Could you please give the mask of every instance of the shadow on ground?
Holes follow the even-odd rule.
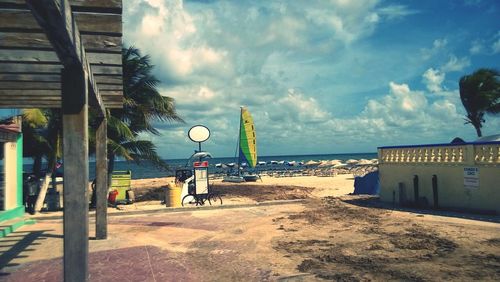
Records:
[[[340,197],[344,202],[361,207],[374,208],[384,209],[389,210],[394,210],[414,213],[421,214],[434,215],[438,216],[459,218],[487,222],[500,223],[500,215],[495,215],[476,213],[471,213],[466,210],[465,211],[461,211],[457,209],[444,209],[418,208],[410,206],[406,207],[402,206],[394,206],[393,204],[381,202],[378,196],[359,195],[361,196],[354,196]]]

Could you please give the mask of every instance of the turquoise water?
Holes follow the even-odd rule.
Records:
[[[167,164],[171,167],[170,171],[159,170],[151,164],[147,162],[142,162],[139,166],[138,164],[121,161],[115,162],[115,171],[124,170],[132,170],[132,179],[152,178],[172,176],[176,168],[185,167],[187,162],[187,159],[173,159],[171,160],[166,160]],[[297,162],[306,162],[310,160],[329,160],[338,159],[344,162],[349,159],[372,159],[377,158],[377,153],[351,153],[349,154],[332,154],[310,155],[299,155],[277,156],[259,156],[258,161],[263,161],[267,163],[274,161],[282,161],[289,162],[293,161]],[[216,168],[215,164],[221,163],[225,164],[229,163],[233,163],[237,161],[235,158],[230,157],[218,158],[209,159],[209,172],[222,172],[222,169]],[[299,166],[290,167],[285,165],[268,165],[257,166],[256,170],[279,169],[297,169],[301,167]],[[89,178],[93,180],[95,173],[95,163],[91,162],[89,165]],[[24,164],[24,172],[31,172],[31,164]],[[191,162],[188,166],[192,166]]]

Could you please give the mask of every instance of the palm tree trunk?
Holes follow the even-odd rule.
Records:
[[[33,166],[32,171],[34,175],[36,175],[37,178],[39,178],[41,177],[42,157],[41,155],[38,155],[33,157]]]
[[[477,135],[478,137],[482,137],[482,135],[481,128],[479,126],[475,125],[474,126],[476,130]]]
[[[108,153],[108,187],[111,187],[112,174],[114,170],[115,158],[115,154],[113,153]]]

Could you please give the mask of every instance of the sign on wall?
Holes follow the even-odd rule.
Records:
[[[476,167],[464,167],[464,187],[467,188],[471,189],[475,189],[479,188],[479,169]]]

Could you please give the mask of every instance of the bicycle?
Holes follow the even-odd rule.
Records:
[[[194,190],[195,189],[188,189],[188,195],[184,196],[182,199],[181,203],[183,207],[186,206],[204,206],[207,201],[209,205],[216,205],[218,204],[222,205],[222,198],[217,194],[209,191],[213,189],[209,189],[208,188],[209,192],[205,194],[196,194]]]

